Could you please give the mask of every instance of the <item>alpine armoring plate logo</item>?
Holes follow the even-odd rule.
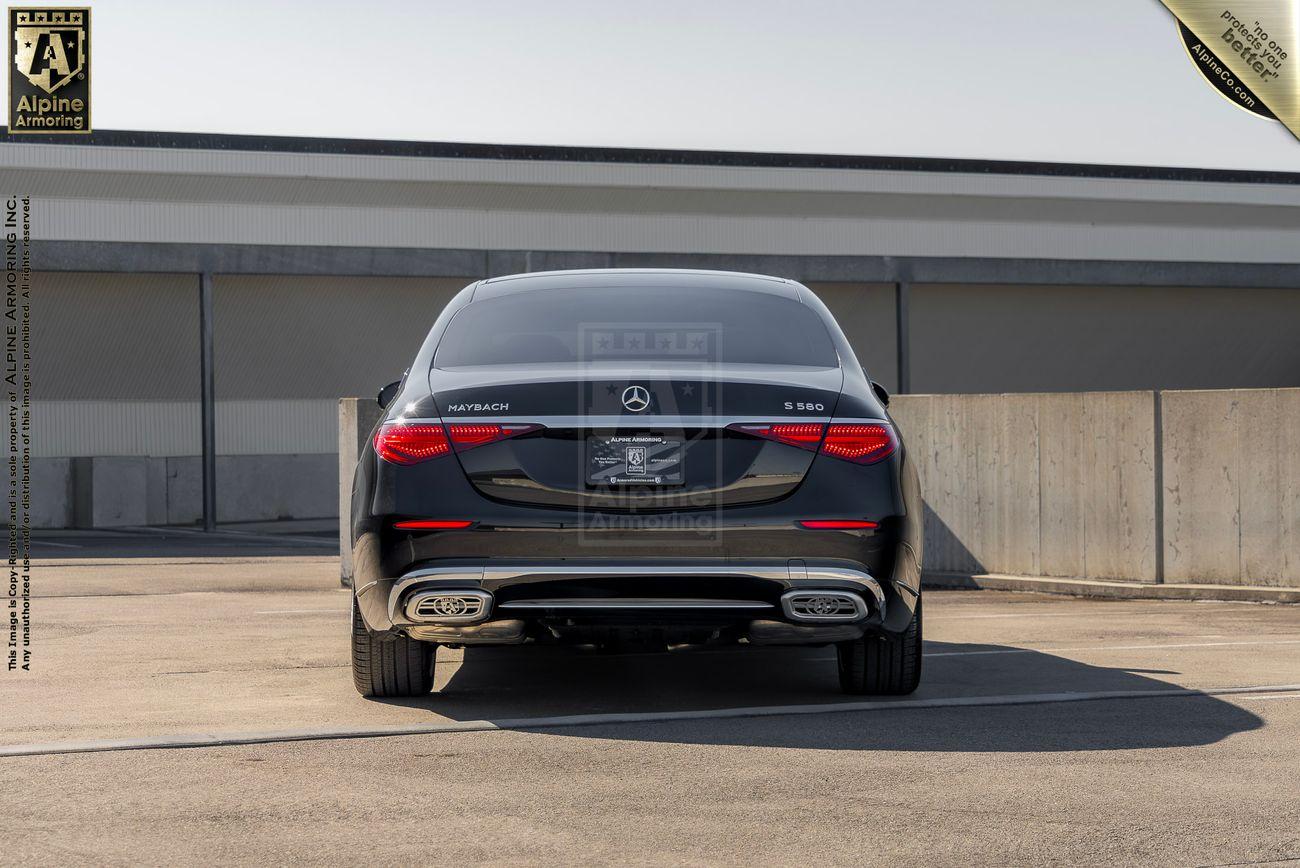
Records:
[[[91,133],[90,112],[90,8],[9,8],[10,32],[14,49],[10,74],[9,133]]]

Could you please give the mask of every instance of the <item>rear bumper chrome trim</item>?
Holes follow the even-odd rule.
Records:
[[[418,586],[420,595],[427,591],[476,591],[491,596],[491,588],[517,580],[548,579],[691,577],[758,579],[781,584],[790,592],[820,591],[828,594],[847,593],[865,600],[860,619],[874,610],[882,621],[885,617],[886,595],[880,583],[865,570],[810,564],[803,560],[793,559],[785,563],[684,563],[662,564],[635,562],[593,564],[501,565],[469,565],[424,568],[407,573],[394,583],[389,593],[388,608],[390,622],[400,625],[413,623],[405,613],[408,593]],[[671,604],[692,603],[691,608],[735,609],[756,611],[771,610],[776,607],[760,601],[608,598],[597,601],[576,598],[563,601],[564,608],[582,608],[584,602],[597,602],[601,605],[585,607],[611,609],[616,602],[622,609],[678,608]],[[520,612],[546,608],[535,603],[555,603],[559,601],[518,600],[499,604],[497,608]],[[807,623],[808,619],[794,617],[786,610],[785,617]],[[492,610],[489,602],[484,615]]]
[[[769,611],[776,607],[761,601],[651,598],[558,598],[547,599],[517,600],[499,604],[499,610],[530,611],[553,609],[576,610],[714,610]]]

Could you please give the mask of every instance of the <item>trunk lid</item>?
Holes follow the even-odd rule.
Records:
[[[442,419],[450,425],[495,422],[538,424],[539,430],[457,454],[472,484],[484,495],[507,502],[621,511],[652,509],[702,509],[781,498],[799,486],[816,453],[727,429],[733,424],[773,422],[826,423],[833,414],[843,381],[841,369],[738,364],[706,366],[638,363],[633,365],[551,365],[441,369],[433,372],[434,399]]]

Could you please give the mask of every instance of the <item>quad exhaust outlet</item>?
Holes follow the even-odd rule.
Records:
[[[861,597],[853,593],[829,590],[805,590],[801,589],[787,592],[780,597],[783,611],[790,620],[805,622],[849,622],[863,619],[868,613],[865,603]]]
[[[492,595],[484,591],[459,589],[455,590],[427,590],[417,592],[411,595],[405,606],[405,614],[413,623],[466,624],[485,620],[490,613],[492,605]]]

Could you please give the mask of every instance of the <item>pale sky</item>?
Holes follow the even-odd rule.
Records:
[[[1179,41],[1173,19],[1158,0],[931,0],[927,2],[767,2],[763,0],[479,0],[452,2],[99,0],[93,7],[93,121],[97,129],[130,129],[420,140],[863,154],[1300,170],[1300,142],[1277,123],[1259,119],[1230,104],[1200,78]]]

